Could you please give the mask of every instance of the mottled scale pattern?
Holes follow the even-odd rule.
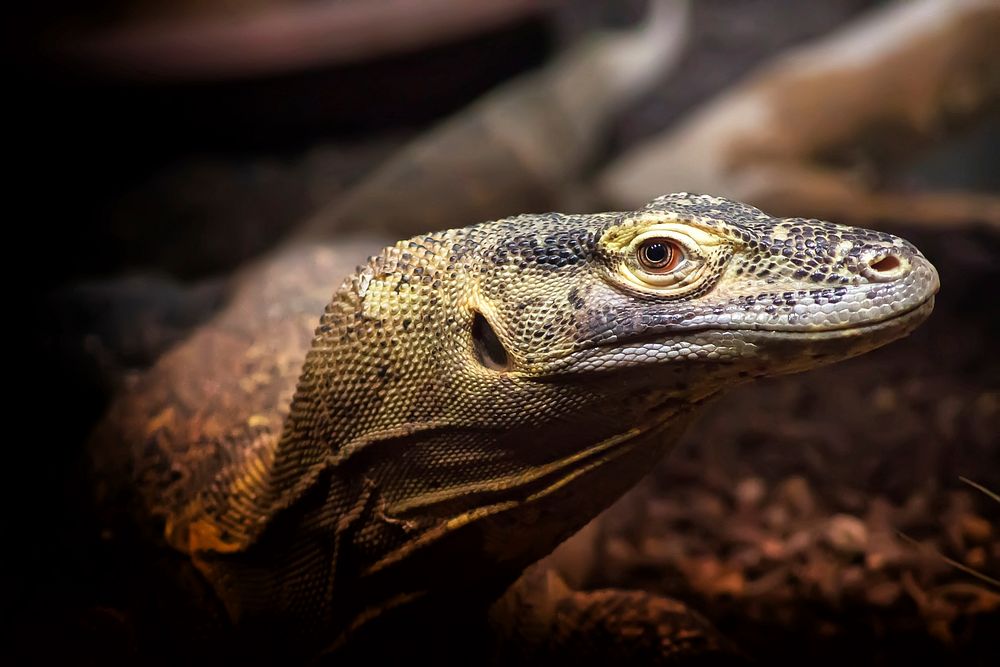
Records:
[[[269,440],[246,438],[264,450],[197,478],[206,482],[167,510],[172,544],[189,553],[241,626],[293,638],[298,651],[342,644],[367,625],[441,599],[455,602],[493,595],[631,487],[676,440],[699,405],[729,386],[754,377],[797,371],[862,353],[906,334],[929,314],[938,284],[934,268],[910,243],[885,233],[802,219],[775,219],[750,206],[704,195],[675,194],[661,197],[639,211],[585,215],[524,215],[403,240],[371,258],[340,286],[322,314],[282,428]],[[651,237],[672,245],[683,259],[667,274],[650,274],[639,260],[639,250]]]

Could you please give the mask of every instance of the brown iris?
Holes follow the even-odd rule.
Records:
[[[638,260],[643,269],[651,273],[663,274],[671,271],[679,265],[684,256],[683,251],[679,244],[671,240],[658,238],[645,240],[638,248]]]

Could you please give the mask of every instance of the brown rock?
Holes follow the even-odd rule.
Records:
[[[763,517],[765,525],[774,530],[782,530],[788,525],[790,518],[788,509],[784,505],[776,504],[771,504],[765,509]]]
[[[974,568],[984,568],[987,562],[986,551],[981,545],[967,551],[964,559],[967,565]]]
[[[653,561],[660,562],[670,562],[683,557],[685,554],[684,546],[681,540],[670,538],[648,537],[642,541],[640,548],[640,552],[647,558]]]
[[[840,576],[841,587],[846,591],[856,591],[863,588],[865,584],[865,572],[862,567],[855,565],[843,569]]]
[[[907,552],[894,532],[884,528],[875,528],[870,531],[866,550],[865,563],[868,570],[878,570],[903,563],[907,558]]]
[[[767,538],[760,543],[760,551],[764,558],[775,561],[782,560],[786,555],[788,551],[784,543],[774,538]]]
[[[737,597],[742,595],[746,584],[745,578],[742,572],[724,564],[716,558],[708,556],[689,560],[683,567],[687,575],[691,579],[693,586],[705,595],[713,597],[727,595]]]
[[[813,543],[814,538],[810,531],[805,530],[801,530],[792,534],[786,542],[785,546],[787,554],[792,555],[800,553],[808,549]]]
[[[974,542],[987,542],[990,538],[992,534],[992,525],[985,519],[973,514],[964,514],[959,519],[962,532],[966,538]]]
[[[740,481],[737,485],[734,491],[734,496],[739,507],[744,508],[750,508],[759,506],[766,496],[767,490],[765,482],[759,477],[750,477]]]
[[[825,528],[823,535],[826,542],[836,550],[847,555],[851,555],[864,552],[868,544],[868,530],[864,523],[856,517],[844,514],[837,514],[830,519]]]
[[[865,597],[868,602],[877,606],[890,606],[898,600],[902,592],[902,588],[899,583],[892,581],[883,581],[867,588],[865,593]]]
[[[815,501],[808,482],[803,476],[796,475],[786,479],[779,487],[778,495],[792,510],[797,515],[803,517],[812,515],[815,510]]]
[[[693,494],[691,501],[692,510],[695,516],[699,517],[704,520],[716,521],[722,518],[726,515],[727,511],[726,505],[723,500],[713,493],[699,491]]]

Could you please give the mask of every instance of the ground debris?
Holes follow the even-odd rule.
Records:
[[[926,658],[937,663],[990,664],[1000,627],[1000,588],[990,584],[1000,571],[1000,505],[989,494],[1000,486],[1000,470],[982,462],[996,460],[1000,412],[991,407],[990,368],[958,375],[953,368],[972,368],[955,347],[947,351],[949,370],[930,354],[950,332],[963,327],[955,313],[942,312],[929,332],[865,358],[802,376],[770,380],[729,396],[696,425],[685,444],[646,482],[609,511],[587,585],[656,590],[692,603],[734,640],[765,664],[807,659],[816,664],[891,664]],[[961,480],[972,476],[986,491]]]

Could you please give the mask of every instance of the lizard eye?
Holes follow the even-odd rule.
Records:
[[[641,267],[650,273],[661,274],[667,273],[677,268],[685,258],[684,250],[680,244],[673,240],[662,238],[653,238],[644,241],[637,249],[637,258]]]

